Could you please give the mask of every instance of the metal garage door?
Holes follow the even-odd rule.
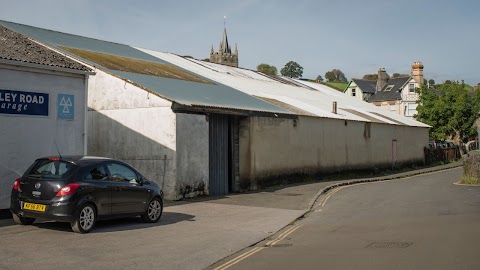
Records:
[[[229,169],[229,117],[226,115],[219,115],[211,114],[209,117],[209,192],[210,196],[228,195]]]

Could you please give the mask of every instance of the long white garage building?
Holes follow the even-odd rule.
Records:
[[[148,178],[163,186],[168,200],[200,195],[224,195],[228,193],[254,189],[300,175],[316,175],[349,170],[381,168],[424,162],[423,148],[428,144],[428,125],[388,112],[320,84],[278,77],[270,77],[255,71],[214,64],[170,54],[7,22],[0,20],[0,25],[22,34],[95,70],[96,75],[88,78],[88,154],[106,156],[123,160],[138,168]]]

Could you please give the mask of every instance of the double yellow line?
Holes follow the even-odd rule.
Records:
[[[271,247],[273,246],[280,241],[284,239],[289,235],[298,229],[301,225],[295,225],[284,232],[274,239],[266,243],[265,246],[261,247],[256,247],[249,251],[248,251],[241,255],[217,267],[213,270],[223,270],[228,268],[236,264],[245,259],[267,247]]]
[[[335,188],[334,188],[332,192],[330,192],[319,202],[318,206],[320,206],[320,208],[323,208],[330,197],[339,191],[347,187],[350,187],[348,186],[343,186]]]

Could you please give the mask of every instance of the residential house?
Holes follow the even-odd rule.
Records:
[[[412,118],[417,112],[416,108],[417,106],[416,102],[419,97],[415,90],[423,85],[424,81],[423,74],[423,64],[420,62],[415,62],[412,66],[412,75],[408,77],[389,78],[384,68],[379,69],[378,74],[378,79],[374,80],[352,79],[344,91],[347,95],[355,97],[360,100],[366,101],[382,108],[387,111],[393,112],[397,114]]]

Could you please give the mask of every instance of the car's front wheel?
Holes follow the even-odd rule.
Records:
[[[154,197],[150,202],[145,212],[142,216],[142,220],[145,222],[149,223],[153,223],[158,222],[162,214],[163,210],[163,204],[162,200],[157,197]]]
[[[35,219],[36,218],[21,217],[15,214],[12,214],[13,218],[16,224],[25,225],[30,225],[34,223]]]
[[[81,233],[86,233],[90,232],[93,228],[95,224],[96,220],[96,211],[95,207],[91,204],[86,204],[82,206],[81,206],[76,216],[74,221],[71,224],[72,229],[74,232]]]

